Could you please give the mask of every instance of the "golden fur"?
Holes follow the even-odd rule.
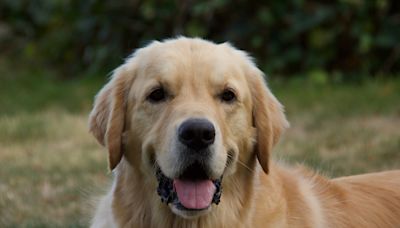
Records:
[[[270,161],[269,155],[284,129],[288,126],[282,107],[264,83],[262,73],[245,53],[225,43],[218,45],[207,41],[182,37],[162,42],[155,42],[137,51],[121,66],[115,70],[110,81],[98,94],[90,118],[90,130],[102,145],[108,149],[110,169],[114,170],[115,178],[110,191],[99,203],[91,227],[336,227],[400,227],[400,170],[340,178],[330,180],[301,167],[290,168]],[[209,118],[216,126],[218,131],[212,163],[216,175],[224,172],[223,191],[220,205],[213,205],[206,213],[190,219],[173,212],[167,205],[161,203],[156,191],[157,185],[154,167],[156,161],[167,174],[173,172],[177,163],[174,148],[176,126],[185,119],[193,116]],[[160,104],[148,104],[145,99],[150,89],[159,84],[166,86],[171,93],[169,100]],[[215,96],[227,86],[236,91],[238,98],[235,104],[223,104]],[[226,165],[230,158],[232,163]]]

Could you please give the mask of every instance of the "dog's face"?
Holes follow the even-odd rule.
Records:
[[[276,142],[282,130],[287,124],[280,105],[267,88],[263,82],[261,73],[243,52],[236,50],[228,44],[218,45],[198,39],[181,38],[160,43],[155,42],[144,48],[140,49],[120,67],[115,71],[112,79],[99,94],[90,118],[90,128],[98,140],[109,149],[110,169],[115,168],[123,156],[131,166],[136,168],[144,179],[158,181],[158,193],[163,201],[167,203],[175,214],[188,218],[195,217],[211,211],[211,204],[219,202],[222,180],[235,175],[240,164],[246,165],[257,155],[264,171],[268,172],[268,156],[272,147]]]

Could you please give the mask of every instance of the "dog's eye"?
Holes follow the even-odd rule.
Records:
[[[236,96],[234,92],[230,89],[225,89],[220,96],[220,99],[224,102],[230,103],[236,100]]]
[[[151,102],[156,103],[164,101],[167,97],[167,95],[165,91],[162,87],[160,87],[155,89],[147,96],[147,100]]]

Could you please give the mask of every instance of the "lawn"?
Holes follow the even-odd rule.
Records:
[[[70,81],[54,79],[51,72],[31,71],[21,70],[13,73],[4,66],[0,72],[0,227],[87,227],[94,195],[100,195],[106,187],[111,175],[107,170],[106,153],[88,132],[87,119],[93,97],[106,79],[87,77]],[[314,84],[306,80],[293,80],[286,82],[272,82],[271,86],[278,99],[285,105],[288,119],[292,123],[274,152],[275,159],[292,164],[301,163],[316,169],[329,176],[347,175],[370,171],[400,168],[400,79],[390,79],[388,80],[372,80],[350,84]]]

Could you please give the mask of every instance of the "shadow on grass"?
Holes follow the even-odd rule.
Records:
[[[75,113],[89,110],[93,101],[93,98],[102,85],[106,83],[107,76],[97,77],[88,75],[81,78],[72,80],[58,79],[52,72],[37,70],[18,70],[12,71],[6,68],[0,68],[1,81],[0,86],[0,107],[1,105],[0,115],[11,115],[23,112],[27,113],[36,112],[50,108]]]

